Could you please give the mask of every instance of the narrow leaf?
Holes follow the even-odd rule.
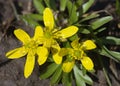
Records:
[[[28,25],[34,28],[35,27],[39,25],[39,23],[31,18],[30,18],[27,16],[23,16],[25,15],[21,16],[21,18],[26,24],[27,25]]]
[[[86,86],[85,82],[84,81],[81,77],[79,73],[80,69],[79,71],[75,65],[73,69],[74,70],[74,74],[76,83],[77,86]]]
[[[43,20],[43,16],[39,14],[27,14],[23,16],[26,16],[24,17],[30,18],[36,21],[40,21]]]
[[[101,28],[95,31],[94,32],[95,35],[107,29],[105,28],[107,27],[102,27],[104,28]]]
[[[83,72],[81,70],[80,71],[76,65],[74,67],[77,72],[78,70],[78,74],[87,84],[92,85],[93,83],[92,79],[86,74],[83,74]]]
[[[98,19],[91,23],[93,30],[98,29],[98,28],[112,20],[114,18],[111,16],[106,16],[108,17],[103,17],[99,19]]]
[[[87,10],[88,12],[88,10],[92,5],[94,2],[94,0],[90,0],[84,4],[83,5],[83,12],[84,14]]]
[[[117,62],[119,62],[120,60],[120,53],[118,52],[108,50],[105,46],[103,46],[101,51],[99,51],[99,54],[103,55],[112,59],[116,61]]]
[[[42,73],[41,73],[40,77],[41,79],[45,79],[51,76],[55,71],[58,67],[60,65],[58,65],[54,63],[50,64],[49,66],[47,66],[46,70]]]
[[[76,3],[78,7],[82,6],[84,0],[77,0]]]
[[[120,16],[120,1],[118,0],[116,0],[116,11],[119,16]]]
[[[52,10],[56,10],[57,9],[56,4],[56,0],[44,0],[46,6],[52,9]]]
[[[39,14],[30,14],[26,15],[30,18],[31,18],[38,21],[39,20],[43,20],[43,16]]]
[[[120,38],[115,37],[111,36],[108,36],[104,38],[101,38],[102,42],[105,44],[118,45],[120,45]]]
[[[45,6],[44,8],[42,1],[44,0],[33,0],[34,5],[37,11],[41,14],[43,13]]]
[[[57,10],[56,0],[49,0],[49,2],[51,9],[56,10]]]
[[[63,11],[65,10],[66,6],[68,0],[60,0],[60,10]]]
[[[91,13],[93,14],[83,15],[83,19],[79,22],[82,22],[95,18],[99,16],[99,14],[95,13]]]
[[[70,41],[72,41],[78,38],[78,35],[76,34],[69,38]]]
[[[78,19],[78,16],[77,15],[75,3],[73,3],[70,1],[67,2],[67,7],[69,15],[69,23],[71,24],[75,23]]]
[[[62,81],[63,85],[68,86],[72,86],[72,74],[70,73],[63,73]]]
[[[85,28],[79,28],[79,32],[85,34],[89,34],[90,32],[91,31]]]
[[[46,6],[50,8],[50,0],[44,0],[44,1],[46,5]]]
[[[59,81],[61,77],[62,72],[62,68],[60,64],[58,68],[57,68],[50,81],[51,85],[57,84]]]

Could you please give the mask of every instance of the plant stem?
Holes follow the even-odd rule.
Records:
[[[107,71],[103,63],[101,58],[99,56],[99,59],[100,63],[103,68],[103,71],[106,78],[107,82],[109,86],[113,86],[112,85],[108,76]]]

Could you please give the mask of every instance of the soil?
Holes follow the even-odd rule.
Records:
[[[27,25],[21,20],[19,18],[16,14],[16,9],[18,14],[22,14],[29,13],[33,12],[35,10],[31,0],[0,0],[0,40],[0,86],[49,86],[49,80],[40,80],[39,75],[39,68],[37,63],[31,76],[27,79],[25,79],[23,74],[24,70],[25,58],[16,59],[14,60],[10,60],[5,57],[5,53],[10,50],[20,46],[21,44],[16,38],[13,33],[14,29],[18,28],[22,28],[23,29],[32,36],[33,30],[32,28]],[[116,37],[120,37],[120,28],[118,25],[119,22],[120,24],[120,19],[118,15],[114,12],[116,11],[115,6],[115,0],[95,0],[95,2],[91,9],[88,11],[95,11],[106,10],[108,14],[112,15],[115,18],[110,23],[105,26],[108,28],[110,28],[102,35],[111,35]],[[120,64],[115,62],[115,61],[108,59],[106,59],[109,65],[107,65],[108,69],[108,71],[107,72],[110,78],[111,83],[112,81],[112,86],[120,86]],[[92,76],[94,82],[93,86],[108,86],[107,81],[104,74],[102,69],[101,68],[96,70],[95,75]],[[117,46],[110,46],[110,49],[118,51],[120,51],[119,47]],[[63,85],[58,85],[61,86]],[[105,61],[104,63],[106,63]],[[104,13],[103,14],[104,16]]]

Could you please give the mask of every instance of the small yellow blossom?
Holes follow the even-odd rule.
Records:
[[[37,53],[38,57],[38,60],[37,60],[39,64],[40,65],[44,64],[46,62],[48,55],[50,51],[49,52],[50,48],[52,50],[53,58],[55,62],[55,63],[60,64],[62,62],[62,58],[58,53],[59,50],[60,52],[60,47],[56,40],[57,39],[65,39],[75,34],[78,30],[79,29],[75,26],[70,26],[64,29],[60,30],[59,30],[55,28],[54,27],[54,20],[52,12],[49,8],[45,8],[44,12],[43,13],[43,17],[45,28],[40,27],[42,26],[37,26],[35,29],[35,33],[33,37],[31,39],[30,37],[26,32],[21,29],[18,29],[14,31],[15,36],[23,43],[22,47],[18,48],[17,48],[6,53],[6,57],[10,58],[11,59],[15,59],[25,56],[27,53],[27,57],[24,69],[24,75],[27,79],[30,76],[34,68],[35,62],[35,56]]]
[[[24,74],[25,78],[28,78],[31,74],[34,68],[35,62],[35,54],[40,54],[36,52],[42,52],[42,53],[43,54],[39,55],[38,60],[38,62],[41,57],[46,58],[48,55],[47,56],[48,52],[47,54],[48,50],[46,48],[42,47],[39,46],[39,43],[40,45],[38,38],[42,35],[40,34],[41,32],[39,28],[36,28],[35,31],[34,37],[30,38],[30,36],[25,32],[21,29],[18,29],[14,31],[15,36],[21,41],[23,45],[20,47],[10,51],[6,53],[6,57],[8,57],[10,59],[15,59],[25,56],[27,53],[27,57],[24,69]],[[43,52],[44,50],[46,52]]]
[[[62,57],[58,55],[58,51],[60,51],[60,47],[57,41],[56,42],[56,38],[57,40],[61,39],[65,39],[75,34],[78,30],[79,29],[75,26],[70,26],[61,30],[60,29],[56,29],[54,24],[54,20],[52,11],[48,8],[45,8],[44,12],[43,13],[43,19],[45,27],[46,28],[43,28],[40,26],[35,27],[40,29],[39,30],[42,32],[40,33],[41,35],[39,38],[39,42],[42,43],[44,48],[48,49],[49,50],[47,51],[52,50],[53,57],[53,61],[54,60],[56,64],[60,64],[62,61]],[[41,57],[38,61],[39,64],[41,65],[45,63],[47,59],[47,57],[45,58]],[[40,51],[38,55],[40,55],[43,53],[40,54]]]
[[[79,39],[74,40],[71,44],[72,48],[61,48],[60,52],[58,53],[62,56],[67,56],[67,58],[65,62],[63,64],[62,68],[64,72],[70,72],[74,66],[75,60],[80,60],[82,64],[86,70],[93,70],[94,65],[92,61],[86,54],[84,51],[94,49],[96,48],[96,46],[92,40],[86,40],[85,42],[81,43],[79,43]]]

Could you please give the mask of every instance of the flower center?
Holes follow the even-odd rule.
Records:
[[[35,40],[31,40],[28,44],[27,43],[25,47],[29,49],[35,49],[39,46],[38,45]]]
[[[76,57],[80,57],[81,56],[81,52],[79,50],[75,50],[74,53],[74,54]]]
[[[50,32],[45,32],[44,36],[46,36],[44,37],[48,39],[51,38],[51,36],[52,36]]]
[[[74,50],[74,55],[75,59],[76,59],[80,60],[82,57],[84,53],[82,50]]]

